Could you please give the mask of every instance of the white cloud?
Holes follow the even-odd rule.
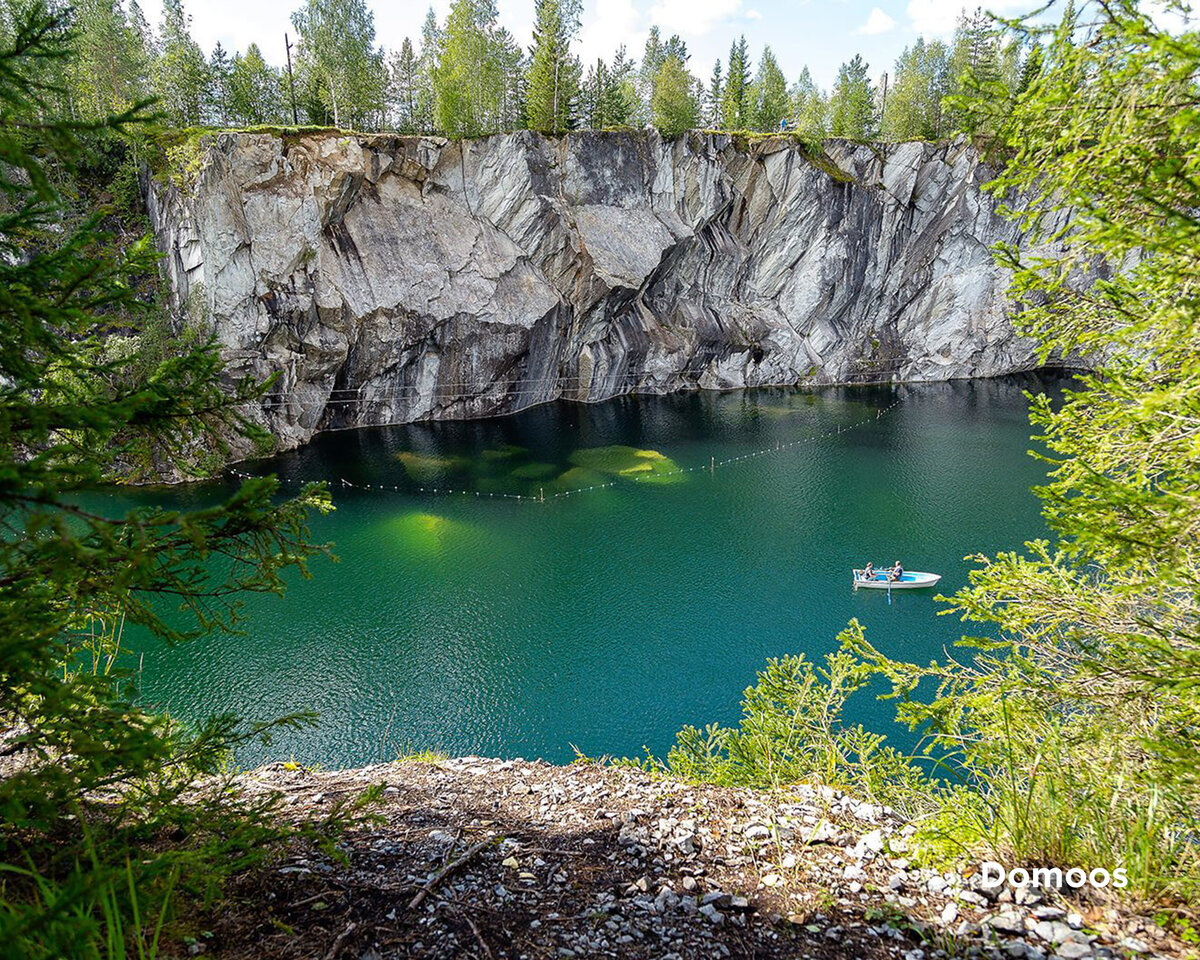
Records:
[[[750,9],[745,12],[745,16],[747,20],[761,20],[763,17],[762,13],[755,9]]]
[[[866,23],[858,29],[857,33],[868,35],[877,35],[885,33],[895,28],[895,20],[879,7],[874,7],[868,16]]]
[[[585,14],[580,37],[580,54],[585,66],[600,58],[610,60],[619,46],[625,44],[631,57],[640,58],[646,32],[642,19],[631,0],[596,0],[594,16]]]
[[[697,36],[708,33],[716,24],[742,15],[743,0],[659,0],[649,10],[649,21],[658,25],[666,34],[675,33]]]
[[[974,10],[980,4],[974,0],[968,3],[963,0],[909,0],[906,12],[911,21],[910,27],[916,32],[928,36],[947,36],[953,33],[960,15],[964,9]],[[1032,4],[1027,0],[987,0],[984,9],[999,14],[1025,13],[1036,4]]]
[[[1143,7],[1143,12],[1148,15],[1154,24],[1160,29],[1173,34],[1178,34],[1195,28],[1198,18],[1189,11],[1183,12],[1173,7],[1168,6],[1164,0],[1151,0]]]

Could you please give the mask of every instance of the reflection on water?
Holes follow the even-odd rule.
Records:
[[[852,592],[849,569],[870,560],[943,573],[942,589],[951,592],[966,581],[966,554],[1012,547],[1042,532],[1036,501],[1027,490],[1042,474],[1030,457],[1024,389],[1043,386],[1034,378],[903,387],[629,397],[590,406],[557,402],[507,418],[338,432],[249,471],[276,471],[285,480],[331,479],[338,510],[313,522],[316,538],[333,540],[340,563],[316,563],[312,581],[296,581],[285,598],[252,597],[247,637],[217,637],[171,650],[144,638],[144,697],[185,717],[229,708],[257,720],[311,707],[323,716],[319,729],[281,736],[269,749],[248,749],[244,763],[286,755],[331,766],[377,760],[409,747],[566,761],[574,745],[589,755],[663,752],[682,723],[736,720],[739,695],[768,656],[800,652],[819,659],[851,616],[860,618],[874,642],[889,654],[926,660],[954,640],[961,624],[942,616],[931,593]],[[844,428],[868,417],[863,427],[715,471],[677,472]],[[887,729],[893,708],[864,695],[852,702],[850,720]],[[138,495],[158,502],[204,501],[228,490],[229,484]],[[488,498],[485,494],[551,492],[588,486],[602,488],[545,504]],[[342,487],[341,481],[401,488],[389,492]],[[466,497],[421,493],[435,486],[467,490]],[[880,420],[873,416],[898,396],[903,402]]]

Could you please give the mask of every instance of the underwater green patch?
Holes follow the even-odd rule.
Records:
[[[464,457],[450,457],[420,454],[405,451],[396,454],[397,459],[401,462],[410,478],[421,483],[430,482],[451,473],[460,472],[469,466],[470,461]]]
[[[571,491],[602,484],[608,482],[609,476],[599,472],[582,467],[572,467],[564,472],[556,479],[544,485],[547,491],[560,492]]]
[[[507,444],[498,448],[482,450],[481,455],[484,459],[491,460],[509,460],[522,457],[527,453],[527,449],[517,445]]]
[[[422,511],[415,511],[402,514],[385,521],[384,527],[390,539],[415,553],[428,554],[438,552],[446,546],[448,542],[466,532],[467,526],[440,515]]]
[[[559,467],[553,464],[537,462],[530,462],[512,470],[509,475],[514,478],[525,480],[546,480],[551,478],[558,472]]]
[[[638,449],[630,446],[616,445],[606,447],[579,449],[568,458],[573,465],[602,474],[640,482],[659,483],[673,483],[682,481],[684,476],[675,462],[658,451]]]

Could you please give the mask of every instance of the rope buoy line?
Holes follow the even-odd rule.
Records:
[[[710,456],[710,463],[655,474],[652,478],[634,477],[627,479],[637,483],[695,472],[715,473],[717,469],[839,436],[881,419],[901,403],[899,398],[887,406],[878,410],[874,416],[864,418],[845,427],[841,426],[799,440],[783,443],[746,454],[720,460]],[[529,502],[545,503],[588,492],[615,487],[622,481],[615,481],[546,494],[542,487],[537,495],[526,495],[465,490],[448,487],[418,486],[415,492],[441,496],[451,495],[481,499],[506,499]],[[359,490],[387,492],[414,492],[410,485],[352,483],[343,477],[324,481],[331,486]],[[241,479],[260,479],[263,475],[250,474],[230,467],[228,473]],[[302,485],[316,481],[276,477],[280,484]]]
[[[258,400],[246,401],[238,406],[261,409],[264,404],[279,407],[328,408],[347,407],[403,401],[425,396],[431,401],[441,404],[469,400],[488,401],[498,399],[517,399],[533,396],[543,396],[548,390],[600,386],[622,390],[632,387],[655,387],[642,381],[642,374],[626,373],[613,377],[558,377],[529,380],[518,379],[512,384],[494,382],[491,386],[503,389],[503,395],[493,396],[480,392],[478,382],[446,382],[433,384],[431,391],[416,384],[400,384],[382,392],[366,395],[361,388],[332,388],[325,399],[302,400],[294,390],[287,393],[268,393]],[[788,385],[780,384],[775,385],[765,384],[741,389],[786,389]],[[889,374],[900,368],[871,368],[870,373]],[[471,390],[471,392],[443,392],[449,389]],[[392,424],[367,424],[367,426],[386,426]]]

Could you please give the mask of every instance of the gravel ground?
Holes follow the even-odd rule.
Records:
[[[345,771],[311,772],[270,765],[243,778],[249,791],[283,791],[286,815],[297,822],[320,818],[332,805],[372,784],[384,784],[383,823],[349,833],[334,858],[303,846],[238,880],[218,919],[189,950],[218,957],[384,960],[396,957],[559,958],[888,958],[892,960],[941,960],[952,955],[994,960],[1181,957],[1192,955],[1148,918],[1033,887],[984,889],[978,877],[914,868],[906,858],[912,827],[890,809],[860,802],[830,788],[796,787],[771,793],[686,784],[633,770],[586,764],[567,766],[468,757],[434,762],[400,762]]]

